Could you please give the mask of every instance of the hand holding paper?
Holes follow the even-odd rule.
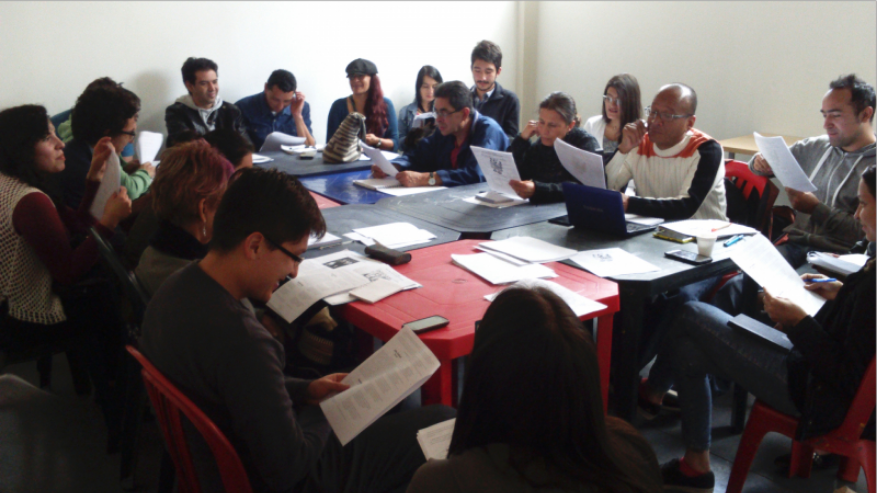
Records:
[[[363,153],[371,159],[376,167],[377,167],[390,178],[395,177],[398,171],[383,154],[380,150],[371,147],[362,142]]]
[[[517,197],[517,193],[509,184],[510,180],[522,181],[513,157],[511,153],[485,149],[480,147],[472,146],[471,149],[486,180],[491,191],[512,197]]]
[[[602,189],[606,188],[605,176],[602,156],[574,147],[559,138],[555,140],[554,147],[558,157],[561,163],[566,170],[582,184]]]
[[[119,158],[110,145],[109,153],[105,159],[105,165],[102,173],[99,172],[93,173],[99,165],[99,161],[106,151],[106,146],[102,145],[103,139],[95,147],[95,153],[93,159],[92,168],[89,174],[91,176],[100,176],[101,183],[99,187],[90,209],[90,214],[96,218],[102,218],[107,202],[113,194],[119,191],[121,186],[121,168]]]
[[[779,181],[786,187],[803,192],[815,192],[817,189],[805,174],[789,149],[782,137],[765,137],[754,131],[755,141],[761,153],[767,161]]]
[[[147,131],[141,131],[138,136],[136,146],[137,155],[141,163],[153,162],[157,156],[163,142],[163,135],[159,133]]]

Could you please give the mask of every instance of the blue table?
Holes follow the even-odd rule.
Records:
[[[343,204],[373,204],[384,198],[390,197],[390,195],[378,192],[354,185],[353,180],[370,178],[370,170],[363,170],[359,171],[350,171],[326,175],[303,177],[299,179],[307,189]]]
[[[352,171],[367,170],[371,168],[372,160],[355,161],[350,163],[334,164],[325,164],[323,161],[323,154],[319,153],[312,159],[301,159],[297,156],[291,155],[281,151],[258,153],[273,159],[273,161],[254,165],[259,167],[277,169],[298,177],[320,176]]]

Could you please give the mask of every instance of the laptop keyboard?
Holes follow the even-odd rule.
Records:
[[[640,232],[651,230],[655,228],[655,226],[652,226],[628,222],[626,224],[626,229],[628,234],[634,234]]]

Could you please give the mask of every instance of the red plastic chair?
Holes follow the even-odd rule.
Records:
[[[201,434],[212,451],[218,467],[225,490],[230,492],[251,493],[252,491],[247,474],[237,453],[225,436],[205,414],[199,409],[165,377],[136,349],[130,345],[125,348],[143,367],[142,374],[145,386],[157,415],[165,441],[175,466],[178,480],[179,493],[200,493],[201,489],[197,479],[188,445],[184,434],[180,412],[182,412]]]
[[[872,360],[842,425],[828,434],[801,442],[793,441],[789,477],[796,475],[806,478],[810,476],[813,454],[816,449],[843,456],[838,474],[838,478],[851,482],[857,482],[860,467],[864,468],[869,493],[875,493],[875,471],[877,458],[874,441],[859,438],[875,409],[875,382],[875,360]],[[779,412],[757,401],[754,405],[737,451],[726,492],[731,493],[740,493],[758,448],[765,434],[769,432],[776,432],[793,438],[798,425],[798,419]]]

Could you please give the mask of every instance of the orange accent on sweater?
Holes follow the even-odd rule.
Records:
[[[692,156],[699,146],[708,141],[714,138],[692,127],[691,132],[692,134],[687,145],[680,152],[673,156],[667,158],[688,158]],[[653,157],[658,157],[654,151],[654,147],[647,133],[638,147],[639,154],[648,158]]]

